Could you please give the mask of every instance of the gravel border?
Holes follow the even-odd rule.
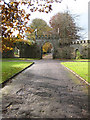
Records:
[[[89,86],[90,86],[90,83],[89,83],[84,79],[76,73],[67,67],[61,64],[61,65],[67,69],[71,72],[77,77],[82,80]]]
[[[30,67],[35,63],[33,61],[32,64],[31,64],[23,69],[12,76],[5,81],[0,84],[0,88],[3,88],[8,81],[9,83],[9,79],[10,80],[25,70]]]

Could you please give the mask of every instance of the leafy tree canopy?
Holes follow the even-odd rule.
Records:
[[[42,46],[43,53],[46,52],[44,53],[51,52],[52,47],[53,48],[51,43],[47,42]]]
[[[55,34],[60,36],[62,44],[63,43],[68,42],[72,42],[70,41],[80,39],[80,35],[77,33],[82,29],[76,25],[74,17],[69,13],[67,12],[63,13],[58,13],[51,18],[50,23],[50,24],[53,29],[52,34]]]
[[[48,31],[51,31],[51,29],[43,19],[35,18],[37,19],[33,19],[32,23],[30,25],[30,31],[33,30],[31,31],[33,32],[29,33],[26,34],[27,38],[27,39],[31,40],[35,40],[35,34],[38,35],[46,35],[50,32]]]

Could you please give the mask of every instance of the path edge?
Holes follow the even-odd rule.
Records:
[[[7,82],[22,72],[33,65],[35,62],[31,62],[33,63],[31,64],[20,71],[16,73],[5,81],[0,84],[0,88],[3,88]]]
[[[89,83],[84,79],[76,73],[67,67],[62,64],[60,64],[71,72],[77,77],[82,80],[89,86],[90,86],[90,83]]]

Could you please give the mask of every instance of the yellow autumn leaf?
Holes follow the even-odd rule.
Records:
[[[11,12],[14,12],[12,9]]]
[[[15,14],[14,16],[15,20],[17,17]]]
[[[10,48],[10,50],[13,50],[13,48]]]
[[[10,2],[11,6],[14,2]]]

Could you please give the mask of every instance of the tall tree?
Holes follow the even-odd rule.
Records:
[[[50,32],[48,31],[51,31],[51,29],[43,19],[35,18],[37,19],[33,19],[32,23],[30,25],[30,31],[33,30],[30,35],[29,33],[26,34],[27,38],[27,39],[34,40],[35,40],[35,32],[36,30],[36,34],[39,35],[46,35]]]
[[[80,35],[77,33],[82,29],[76,25],[75,20],[73,16],[67,12],[63,13],[58,13],[51,18],[50,22],[49,22],[51,26],[53,29],[52,34],[53,34],[60,35],[58,36],[62,39],[61,40],[62,43],[66,43],[70,42],[74,40],[80,39]]]

